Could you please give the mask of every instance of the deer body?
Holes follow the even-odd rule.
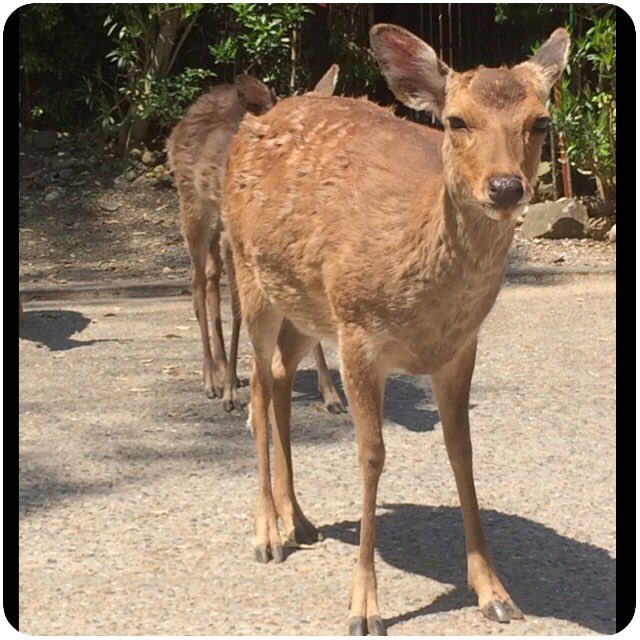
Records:
[[[284,100],[261,119],[247,117],[234,144],[233,161],[228,172],[236,216],[228,221],[232,235],[239,238],[238,252],[257,275],[262,293],[303,332],[318,338],[337,337],[343,323],[364,328],[390,369],[429,374],[452,357],[477,331],[496,298],[502,278],[515,223],[500,224],[488,218],[480,219],[454,207],[447,196],[442,175],[440,132],[400,120],[385,109],[364,101],[338,97],[321,99],[310,96]],[[311,171],[318,188],[309,189],[308,182]],[[269,188],[273,184],[287,185],[285,189]]]
[[[167,149],[180,199],[180,221],[185,242],[191,258],[194,305],[201,332],[204,356],[203,371],[205,390],[209,397],[221,396],[225,410],[240,408],[241,404],[236,396],[237,379],[236,368],[240,323],[240,313],[235,292],[233,266],[220,218],[223,194],[223,185],[229,144],[246,113],[258,115],[264,113],[275,104],[275,96],[265,85],[248,76],[238,76],[235,85],[219,85],[203,95],[190,107],[182,120],[173,130],[167,142]],[[232,296],[233,322],[229,361],[226,356],[222,333],[219,284],[224,262]],[[332,383],[320,345],[315,350],[319,388],[327,409],[334,413],[345,411],[339,396]],[[314,89],[321,95],[332,95],[337,77],[337,66],[333,65]],[[207,318],[211,321],[213,328],[213,354],[210,345]]]
[[[246,117],[231,145],[225,184],[224,222],[230,236],[242,309],[255,355],[251,380],[251,421],[258,459],[258,495],[255,514],[256,557],[260,562],[284,560],[277,520],[281,520],[288,537],[304,543],[318,539],[318,532],[304,515],[295,497],[290,439],[291,391],[296,368],[305,353],[325,337],[337,337],[344,386],[353,416],[363,493],[359,556],[351,583],[349,632],[353,635],[386,635],[378,604],[374,560],[376,495],[385,457],[382,433],[382,411],[386,376],[393,370],[430,374],[447,450],[459,493],[467,546],[468,579],[484,616],[503,623],[523,616],[495,573],[484,537],[474,485],[469,420],[469,392],[475,361],[478,329],[497,298],[516,219],[530,197],[549,117],[543,103],[566,63],[569,35],[559,28],[532,59],[511,69],[479,69],[459,74],[450,70],[427,44],[394,25],[376,25],[371,32],[371,45],[391,89],[408,107],[433,110],[446,126],[443,134],[397,119],[387,110],[357,99],[306,97],[285,99],[261,119]],[[271,484],[268,423],[272,425],[275,470]]]

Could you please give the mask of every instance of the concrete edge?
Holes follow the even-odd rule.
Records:
[[[171,296],[190,295],[191,287],[189,280],[172,280],[154,281],[125,280],[111,283],[99,282],[73,283],[43,286],[36,284],[30,284],[19,287],[23,301],[42,300],[63,300],[85,298],[101,298],[105,297],[124,298],[165,297]],[[563,281],[586,277],[616,277],[616,268],[578,268],[574,269],[568,268],[539,267],[537,268],[515,269],[508,270],[504,279],[508,282],[541,283]]]

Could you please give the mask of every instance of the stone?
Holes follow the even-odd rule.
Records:
[[[608,236],[608,238],[609,242],[615,243],[616,241],[616,224],[613,224],[613,225],[609,231]]]
[[[141,157],[141,160],[144,165],[151,167],[157,165],[160,161],[160,154],[153,151],[145,150]]]
[[[44,198],[45,203],[46,202],[52,202],[57,200],[61,197],[61,193],[59,191],[53,190],[47,193]]]
[[[585,232],[588,237],[597,240],[606,240],[608,233],[615,223],[615,218],[602,216],[600,217],[592,217],[588,218],[585,228]]]
[[[584,228],[588,218],[586,207],[576,199],[561,198],[556,201],[551,201],[530,205],[525,212],[525,218],[521,228],[522,235],[529,238],[545,238],[549,239],[572,238],[583,238],[585,234]]]
[[[107,198],[99,202],[100,208],[108,212],[113,212],[117,211],[120,207],[120,203],[110,198]]]
[[[71,157],[65,157],[55,163],[55,167],[60,171],[65,169],[69,169],[77,166],[81,162],[77,158]]]
[[[57,133],[53,131],[44,130],[46,131],[34,131],[31,133],[32,137],[32,147],[39,150],[47,150],[54,149],[57,145]]]
[[[72,178],[74,176],[74,172],[72,168],[68,168],[61,170],[59,173],[59,177],[64,180],[68,180]]]

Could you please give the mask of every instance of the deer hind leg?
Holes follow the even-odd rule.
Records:
[[[205,392],[208,398],[215,398],[214,370],[213,357],[211,351],[207,321],[206,300],[207,278],[206,271],[208,238],[211,219],[211,213],[201,205],[196,195],[187,189],[181,189],[180,194],[180,213],[182,230],[191,260],[191,278],[193,302],[196,317],[199,325],[203,350],[203,376]]]
[[[224,382],[228,365],[225,350],[222,328],[221,311],[220,281],[222,270],[222,259],[220,253],[220,236],[221,224],[218,218],[213,227],[206,258],[206,296],[209,318],[212,328],[213,357],[212,374],[212,383],[215,396],[222,398]]]
[[[385,627],[379,612],[377,597],[377,586],[374,562],[375,532],[375,511],[378,482],[384,465],[385,451],[382,435],[382,411],[385,376],[367,346],[366,339],[353,331],[352,335],[340,335],[340,345],[342,364],[342,377],[354,422],[358,452],[358,459],[363,485],[363,504],[358,561],[352,579],[350,595],[349,635],[386,635]]]
[[[470,385],[475,362],[476,344],[475,340],[431,377],[443,428],[443,432],[448,455],[454,474],[460,500],[466,539],[468,575],[469,586],[476,592],[480,609],[485,617],[500,622],[523,618],[523,614],[513,601],[495,573],[487,547],[480,516],[474,484],[472,465],[472,451],[470,435],[468,410]]]
[[[277,514],[282,521],[287,539],[293,542],[309,544],[322,538],[318,531],[303,513],[297,501],[294,490],[290,435],[291,403],[292,388],[297,367],[304,356],[318,341],[298,331],[291,322],[285,319],[281,327],[272,363],[273,387],[271,422],[273,429],[274,453],[274,497]]]
[[[318,377],[318,385],[319,391],[323,399],[325,409],[331,413],[337,414],[342,413],[346,413],[346,410],[330,376],[328,368],[321,345],[318,343],[314,349],[314,355]]]
[[[284,555],[277,523],[277,518],[271,485],[269,454],[269,441],[268,416],[272,395],[273,379],[271,367],[282,317],[247,278],[245,290],[241,290],[243,309],[245,309],[247,329],[254,351],[250,381],[250,412],[249,419],[256,448],[258,476],[258,492],[254,517],[255,539],[254,554],[258,562],[268,562],[271,558],[277,563],[284,559]]]
[[[238,348],[242,316],[234,266],[232,257],[231,246],[226,233],[222,232],[221,245],[231,302],[232,314],[232,331],[229,352],[229,358],[225,377],[222,397],[223,401],[223,408],[228,412],[242,409],[243,405],[237,394],[238,383],[237,370]]]

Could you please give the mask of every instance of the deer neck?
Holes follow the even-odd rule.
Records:
[[[457,203],[443,183],[436,196],[425,197],[421,206],[422,213],[416,221],[418,228],[409,229],[407,237],[409,251],[406,255],[406,265],[418,279],[431,285],[453,286],[457,283],[471,287],[475,282],[487,285],[496,281],[499,285],[503,277],[508,253],[514,234],[515,222],[493,220],[476,209]]]

